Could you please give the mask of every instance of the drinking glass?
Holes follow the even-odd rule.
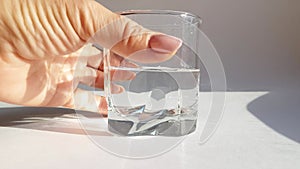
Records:
[[[107,99],[108,107],[108,130],[115,134],[125,136],[157,135],[168,136],[182,136],[194,132],[196,128],[198,109],[199,82],[200,76],[199,59],[194,50],[197,48],[198,39],[197,32],[201,23],[201,18],[189,13],[176,11],[154,10],[132,10],[120,13],[150,30],[155,31],[177,37],[183,41],[182,45],[178,51],[167,61],[156,63],[144,63],[122,58],[122,63],[116,66],[111,63],[112,57],[119,56],[108,49],[104,49],[105,94]],[[131,72],[135,76],[132,80],[124,81],[118,80],[127,72]],[[115,86],[120,86],[123,92],[114,92]],[[136,58],[142,52],[135,52]]]

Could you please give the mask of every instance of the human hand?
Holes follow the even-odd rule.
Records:
[[[145,49],[151,49],[155,54],[152,59],[148,57],[142,58],[131,58],[137,60],[145,60],[146,62],[166,60],[172,56],[181,45],[181,41],[175,38],[165,35],[147,30],[132,21],[112,12],[94,1],[90,0],[0,0],[0,5],[3,9],[0,12],[0,101],[16,104],[31,106],[61,106],[74,108],[74,81],[90,84],[91,79],[96,82],[94,85],[99,88],[103,88],[103,71],[99,66],[102,61],[96,58],[98,63],[95,67],[95,56],[80,57],[81,50],[91,39],[97,39],[92,43],[98,43],[102,46],[109,48],[122,57],[115,56],[113,62],[117,65],[121,62],[123,57],[127,57],[134,52]],[[85,66],[79,76],[75,75],[74,71],[79,62]],[[99,109],[105,111],[106,104],[104,98],[98,97]],[[133,76],[124,76],[119,80],[130,80]],[[96,38],[92,38],[99,31]],[[107,26],[108,24],[110,29],[105,29]]]

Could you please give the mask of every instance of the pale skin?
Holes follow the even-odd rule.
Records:
[[[82,48],[97,32],[107,25],[111,24],[120,19],[119,15],[114,13],[92,0],[0,0],[0,101],[14,104],[30,106],[61,106],[70,108],[74,108],[74,82],[82,82],[88,85],[94,85],[98,88],[103,88],[103,70],[100,65],[102,63],[92,64],[100,61],[94,56],[87,57],[80,59],[80,53]],[[116,65],[131,54],[140,50],[149,49],[158,55],[152,58],[145,58],[145,62],[160,61],[166,60],[172,56],[181,45],[181,41],[172,37],[158,33],[146,30],[139,25],[135,25],[131,28],[115,24],[109,31],[97,38],[100,38],[99,44],[106,47],[106,42],[110,41],[110,34],[112,35],[117,31],[122,34],[127,29],[136,29],[135,34],[111,46],[112,51],[118,54],[112,61]],[[75,65],[82,61],[85,66],[81,76],[74,75]],[[99,111],[104,114],[106,113],[106,106],[105,99],[98,97]],[[120,80],[129,80],[135,77],[127,71],[127,74],[120,77]],[[115,86],[115,92],[122,92],[121,87]],[[143,58],[132,58],[136,61]],[[90,83],[91,80],[96,83]]]

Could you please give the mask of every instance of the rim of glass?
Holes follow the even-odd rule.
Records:
[[[153,10],[149,9],[151,10],[128,10],[116,12],[121,15],[125,15],[142,14],[161,14],[166,15],[183,16],[188,16],[194,18],[199,21],[199,24],[202,24],[203,21],[201,17],[197,15],[187,12],[183,11],[169,10]]]

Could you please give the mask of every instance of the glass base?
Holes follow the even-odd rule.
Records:
[[[142,122],[136,123],[132,122],[134,121],[118,120],[113,120],[109,119],[108,122],[108,130],[111,132],[121,136],[152,136],[150,135],[157,136],[169,136],[174,137],[183,136],[191,133],[195,131],[196,127],[196,124],[197,120],[181,120],[177,121],[173,120],[161,122],[143,130],[138,129],[142,127],[140,126],[148,125]]]

